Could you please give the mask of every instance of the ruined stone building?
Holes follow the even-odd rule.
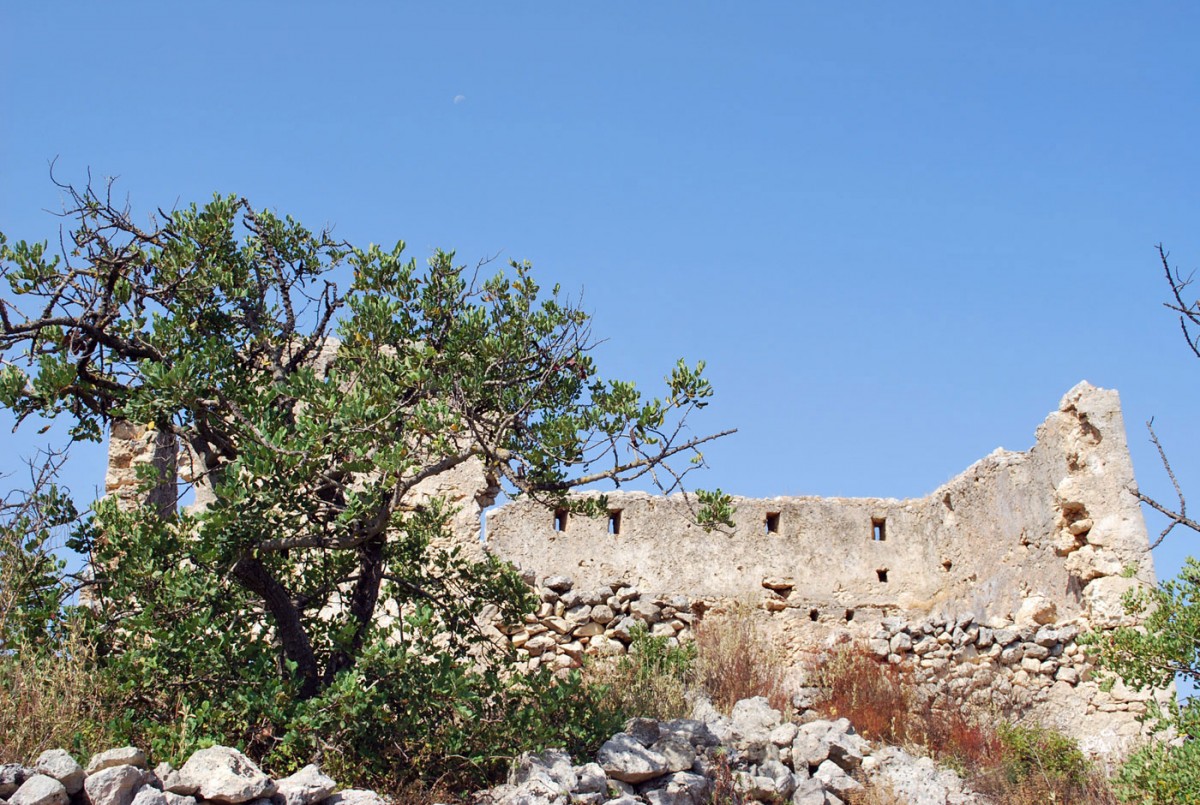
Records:
[[[480,542],[479,519],[497,492],[478,463],[460,466],[453,477],[430,479],[426,491],[460,505],[453,538],[467,552],[487,551],[511,562],[541,589],[543,607],[524,624],[493,624],[525,665],[577,666],[585,655],[621,654],[628,642],[630,624],[640,620],[657,634],[684,640],[702,613],[736,602],[752,605],[786,651],[798,658],[846,641],[859,640],[882,661],[909,664],[929,687],[936,686],[959,704],[1009,719],[1032,719],[1074,735],[1093,754],[1121,753],[1143,733],[1137,719],[1149,694],[1131,692],[1118,683],[1105,692],[1077,638],[1084,632],[1125,623],[1122,594],[1155,578],[1143,517],[1131,489],[1134,479],[1118,394],[1084,383],[1070,390],[1038,429],[1033,446],[1025,452],[995,451],[925,497],[913,499],[799,497],[736,500],[735,528],[708,531],[695,524],[683,498],[608,492],[608,517],[592,519],[518,500],[486,511],[486,542]],[[114,429],[110,447],[109,492],[129,490],[136,462],[166,459],[163,446],[153,433]]]

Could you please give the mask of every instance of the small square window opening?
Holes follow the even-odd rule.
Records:
[[[886,541],[886,522],[884,518],[872,518],[872,535],[874,541]]]
[[[765,521],[765,529],[768,534],[778,533],[780,522],[780,514],[776,512],[766,514]]]
[[[557,532],[565,532],[567,526],[568,516],[568,511],[565,509],[557,509],[554,513],[554,530]]]

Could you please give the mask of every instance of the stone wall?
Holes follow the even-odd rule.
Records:
[[[1079,383],[1039,427],[1033,447],[1025,452],[996,451],[923,498],[738,498],[734,529],[707,531],[696,525],[687,500],[634,493],[609,493],[609,517],[590,520],[518,500],[487,512],[486,544],[479,542],[479,517],[499,490],[477,460],[424,482],[419,491],[459,506],[450,540],[474,556],[485,550],[516,564],[537,587],[543,606],[521,624],[500,624],[484,613],[494,636],[510,643],[525,666],[577,667],[586,655],[624,654],[635,622],[670,640],[688,640],[695,621],[709,611],[749,604],[783,651],[798,661],[839,643],[860,641],[883,660],[910,665],[923,685],[947,691],[955,702],[1009,718],[1030,718],[1079,737],[1093,754],[1120,753],[1142,732],[1137,720],[1147,697],[1119,686],[1102,692],[1077,635],[1125,622],[1120,596],[1139,584],[1154,583],[1154,571],[1141,511],[1130,489],[1134,479],[1117,392]],[[109,492],[131,497],[136,464],[151,461],[168,473],[176,461],[172,446],[152,431],[120,424],[110,439]],[[173,483],[154,493],[174,501]],[[177,460],[188,476],[186,453]]]
[[[842,642],[860,640],[885,661],[910,664],[920,681],[966,706],[1014,719],[1029,718],[1077,736],[1093,754],[1122,753],[1142,732],[1136,719],[1149,695],[1132,693],[1119,684],[1103,692],[1077,635],[1126,622],[1120,598],[1129,589],[1155,580],[1142,513],[1132,492],[1133,474],[1117,392],[1079,383],[1039,427],[1033,447],[1025,452],[996,451],[922,499],[816,498],[737,499],[734,529],[707,531],[695,524],[688,501],[636,493],[608,494],[609,518],[592,519],[554,512],[529,502],[511,502],[487,513],[487,549],[517,566],[542,585],[543,608],[525,624],[500,626],[526,663],[573,667],[581,655],[623,652],[632,621],[641,620],[656,634],[687,640],[695,615],[736,602],[752,604],[786,652],[797,659]]]

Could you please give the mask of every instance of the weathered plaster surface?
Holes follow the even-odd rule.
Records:
[[[556,530],[554,513],[533,502],[512,502],[487,513],[487,549],[537,576],[568,575],[584,588],[619,580],[644,590],[685,592],[698,597],[750,598],[761,594],[765,584],[790,587],[789,606],[825,609],[863,608],[955,617],[969,613],[981,621],[1013,616],[1052,605],[1056,620],[1095,616],[1108,623],[1112,597],[1135,582],[1120,576],[1132,571],[1140,581],[1153,581],[1153,567],[1140,508],[1130,490],[1133,474],[1117,392],[1080,383],[1038,429],[1035,445],[1027,453],[997,450],[927,496],[918,499],[793,497],[764,499],[737,498],[736,527],[729,533],[705,530],[694,524],[689,506],[681,496],[666,498],[637,493],[608,493],[609,511],[620,511],[620,534],[610,534],[608,520],[570,516],[563,531]],[[884,539],[878,540],[876,524],[882,524]],[[768,533],[769,515],[776,529]]]

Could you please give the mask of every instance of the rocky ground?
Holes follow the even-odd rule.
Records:
[[[873,746],[856,733],[847,720],[810,720],[800,725],[786,720],[761,697],[740,701],[727,718],[705,701],[698,702],[692,718],[661,722],[635,718],[601,747],[594,761],[577,766],[563,750],[552,749],[518,758],[506,784],[470,796],[477,805],[691,805],[728,801],[830,805],[846,802],[870,780],[893,792],[898,801],[922,805],[941,805],[986,802],[969,791],[957,775],[893,746]],[[337,789],[336,783],[311,764],[292,776],[274,780],[234,748],[214,747],[196,752],[178,770],[165,763],[149,769],[144,753],[130,746],[95,755],[84,768],[65,750],[48,750],[30,768],[12,764],[0,767],[0,805],[302,805],[386,805],[375,792]]]

